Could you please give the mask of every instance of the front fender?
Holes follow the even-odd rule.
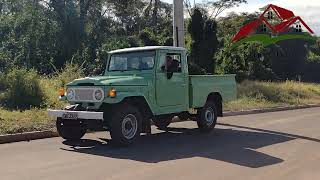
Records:
[[[134,97],[136,97],[134,98],[139,97],[143,98],[146,102],[150,109],[151,113],[154,113],[155,108],[146,97],[143,93],[137,92],[119,92],[115,98],[113,98],[109,97],[105,98],[104,103],[110,104],[113,105],[111,104],[116,104],[121,102],[126,98]]]

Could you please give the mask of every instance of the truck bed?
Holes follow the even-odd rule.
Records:
[[[191,108],[202,107],[205,103],[209,94],[213,92],[215,92],[219,93],[222,97],[223,102],[224,102],[236,99],[237,93],[236,91],[237,87],[236,86],[235,75],[231,74],[229,75],[189,75],[189,95],[190,99],[189,100],[189,104]]]

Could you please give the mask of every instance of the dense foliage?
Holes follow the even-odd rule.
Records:
[[[202,69],[200,70],[210,74],[214,73],[215,67],[215,61],[214,56],[217,49],[218,44],[217,35],[217,23],[213,20],[208,18],[206,12],[200,9],[196,8],[193,12],[191,19],[188,25],[188,31],[190,34],[192,40],[190,50],[191,51],[189,60],[194,64],[196,64]]]
[[[16,67],[24,67],[28,69],[33,68],[42,74],[50,74],[54,71],[63,67],[65,63],[69,62],[81,64],[85,67],[86,74],[92,74],[97,71],[101,70],[103,62],[106,56],[106,51],[113,49],[128,47],[148,45],[172,45],[172,30],[171,26],[172,20],[171,16],[172,6],[159,0],[146,1],[142,0],[129,0],[125,1],[119,0],[21,0],[0,0],[0,71],[4,71],[9,68]]]

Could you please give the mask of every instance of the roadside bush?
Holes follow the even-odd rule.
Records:
[[[68,83],[74,80],[79,78],[84,77],[84,69],[82,67],[77,64],[67,63],[64,67],[63,69],[62,69],[58,72],[56,74],[53,78],[58,80],[60,84],[60,88],[62,86],[64,86]]]
[[[81,66],[75,64],[67,63],[64,68],[59,71],[57,71],[54,75],[46,77],[41,77],[41,87],[44,93],[45,98],[44,99],[44,104],[42,104],[46,107],[53,108],[61,108],[65,106],[65,103],[58,100],[58,89],[61,87],[65,87],[67,83],[79,78],[84,77],[84,71]]]
[[[32,107],[40,107],[42,104],[44,96],[43,92],[40,86],[40,78],[35,70],[19,69],[14,68],[7,73],[4,77],[4,85],[5,91],[2,96],[1,104],[8,108],[21,109],[28,109]]]

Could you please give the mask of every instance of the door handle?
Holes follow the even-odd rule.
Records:
[[[185,87],[187,85],[185,84],[181,84],[181,86]]]

